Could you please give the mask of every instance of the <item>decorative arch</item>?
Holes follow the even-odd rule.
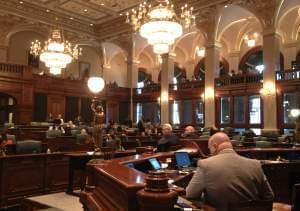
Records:
[[[257,46],[253,48],[252,48],[247,52],[245,54],[241,59],[239,65],[239,70],[241,70],[245,73],[249,73],[249,71],[255,71],[255,69],[253,70],[258,64],[259,65],[263,64],[263,51],[262,46]],[[280,51],[280,70],[284,70],[284,57],[282,53]],[[253,68],[252,69],[252,70],[249,70],[249,68]]]
[[[199,80],[204,80],[205,78],[205,57],[201,59],[195,67],[194,72],[194,77]],[[229,71],[229,65],[228,61],[224,58],[222,57],[219,63],[219,75],[222,76],[228,75]]]

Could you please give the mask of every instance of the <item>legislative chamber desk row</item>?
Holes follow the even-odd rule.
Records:
[[[103,154],[95,155],[89,155],[85,152],[59,152],[55,153],[42,153],[34,154],[12,155],[0,156],[0,211],[2,207],[18,206],[24,198],[29,196],[40,195],[55,192],[63,191],[72,192],[73,186],[78,188],[82,186],[84,176],[83,175],[86,162],[94,158],[103,158]],[[114,153],[116,157],[125,156],[135,154],[135,151],[123,151]]]
[[[154,157],[161,161],[165,161],[169,158],[173,158],[175,153],[169,152],[164,153],[148,154],[137,155],[100,162],[89,163],[87,168],[88,184],[86,190],[80,194],[80,200],[87,210],[127,210],[134,211],[141,210],[141,207],[153,206],[153,204],[144,204],[148,202],[140,200],[138,196],[140,191],[144,188],[147,175],[146,171],[141,171],[131,167],[136,166],[145,166],[149,159]],[[283,161],[262,161],[263,169],[272,187],[275,194],[275,201],[277,202],[290,203],[291,195],[291,191],[293,184],[300,182],[300,160],[295,162]],[[191,174],[186,174],[189,180],[186,180],[184,175],[173,173],[170,178],[173,179],[175,184],[185,186],[191,178]],[[164,204],[166,199],[165,197],[160,197],[160,193],[153,193],[156,198],[156,205]],[[243,149],[248,152],[252,150]]]

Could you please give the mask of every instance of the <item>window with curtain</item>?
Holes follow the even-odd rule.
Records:
[[[192,123],[192,119],[193,113],[192,115],[193,109],[192,100],[184,100],[183,103],[183,123],[186,124],[190,124]]]
[[[203,101],[199,100],[200,101],[196,101],[195,116],[196,124],[204,124],[204,105]]]
[[[179,105],[179,101],[174,101],[172,105],[172,123],[175,124],[180,124],[180,114]]]
[[[230,122],[230,97],[221,97],[221,107],[220,111],[221,117],[220,115],[221,120],[221,124],[229,124]]]
[[[238,96],[234,97],[234,123],[237,124],[244,124],[245,122],[245,103],[244,98],[245,100],[244,96]]]
[[[261,99],[259,95],[254,95],[249,97],[249,124],[261,124]]]
[[[295,109],[300,109],[299,100],[297,100],[297,93],[295,92],[293,93],[284,93],[283,96],[283,105],[282,103],[283,109],[283,119],[285,124],[294,124],[296,120],[296,116],[295,118],[292,114],[292,110]]]
[[[141,103],[137,103],[136,108],[136,122],[137,122],[142,119],[142,104]]]

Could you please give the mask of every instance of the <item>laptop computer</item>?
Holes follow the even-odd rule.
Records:
[[[156,158],[150,158],[149,161],[154,171],[155,170],[160,170],[161,168],[161,166],[159,162]]]
[[[175,155],[176,162],[178,169],[187,170],[196,170],[194,169],[196,168],[192,167],[190,158],[188,153],[186,152],[176,152]]]

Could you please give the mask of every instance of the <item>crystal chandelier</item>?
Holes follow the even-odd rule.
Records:
[[[126,22],[131,24],[136,32],[138,30],[141,36],[147,39],[148,43],[153,46],[154,53],[159,54],[164,54],[169,52],[169,48],[175,41],[179,37],[183,34],[183,28],[187,29],[195,25],[195,17],[193,14],[193,7],[190,8],[186,5],[181,8],[181,14],[179,18],[174,11],[174,5],[170,4],[169,0],[157,0],[159,6],[152,7],[150,3],[148,6],[146,2],[140,4],[138,9],[132,9],[131,13],[128,12]]]
[[[41,47],[41,43],[37,40],[31,43],[30,52],[32,55],[36,56],[40,55],[40,60],[44,62],[46,66],[50,69],[50,73],[54,75],[62,74],[61,73],[61,69],[66,68],[67,64],[71,63],[73,59],[76,60],[81,54],[81,48],[79,48],[76,44],[73,48],[71,44],[71,43],[64,39],[62,31],[58,29],[54,29],[51,34],[51,37],[45,42],[44,47],[44,48]]]

